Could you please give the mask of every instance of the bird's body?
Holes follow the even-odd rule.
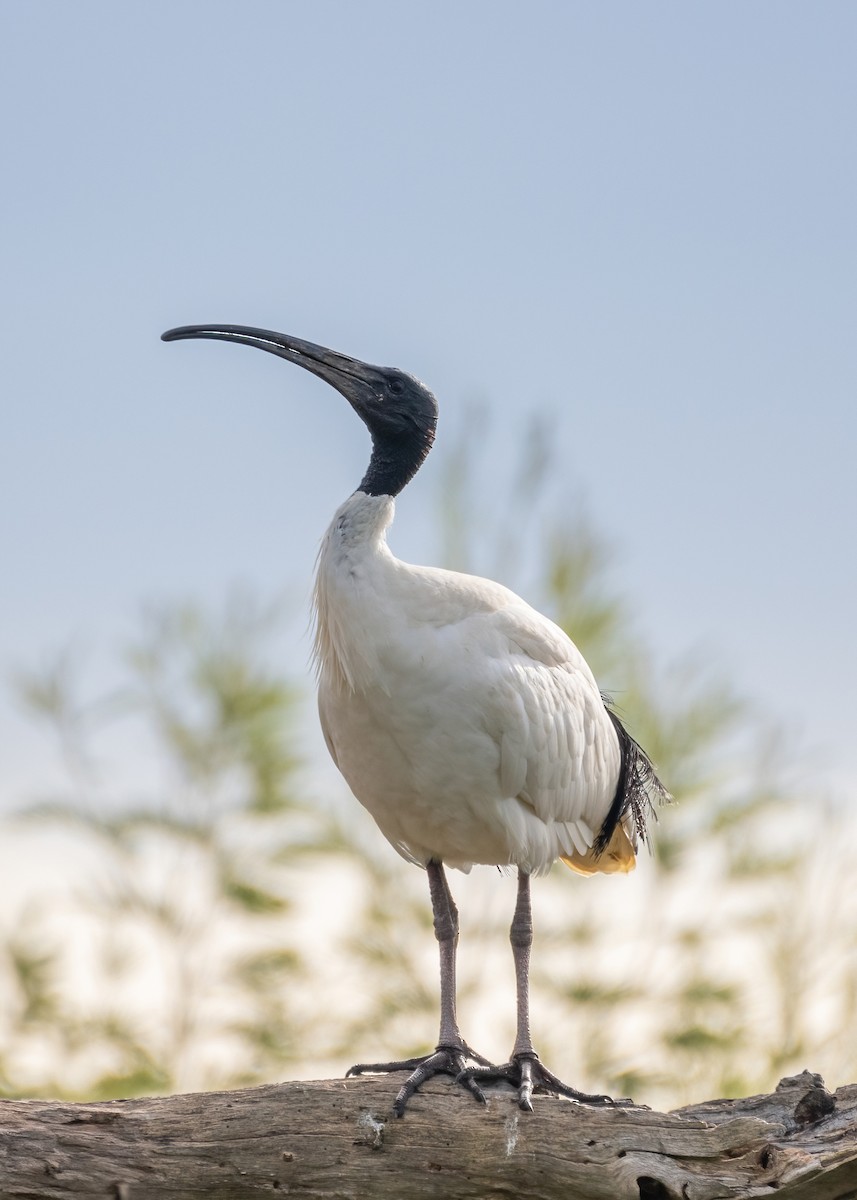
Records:
[[[356,492],[336,512],[320,549],[315,592],[319,711],[329,751],[350,787],[401,855],[422,865],[433,859],[468,871],[472,864],[513,865],[538,875],[563,855],[582,870],[628,870],[633,863],[633,827],[618,826],[612,847],[596,858],[591,849],[612,805],[620,773],[620,742],[593,677],[581,654],[563,631],[504,586],[474,576],[402,563],[387,548],[386,531],[393,518],[394,500]]]
[[[530,1037],[528,980],[532,926],[529,879],[561,858],[583,874],[631,870],[653,796],[666,796],[646,756],[605,703],[583,657],[565,633],[504,586],[485,579],[401,562],[388,550],[385,533],[393,517],[394,499],[418,470],[434,440],[438,404],[424,384],[399,370],[374,366],[292,336],[243,326],[187,326],[164,333],[164,339],[211,338],[252,345],[305,368],[337,389],[366,424],[372,436],[372,459],[358,490],[337,510],[320,549],[315,594],[319,708],[327,745],[341,773],[392,844],[406,858],[426,868],[440,956],[441,1021],[436,1051],[404,1062],[359,1064],[351,1072],[409,1070],[393,1106],[398,1116],[422,1083],[436,1073],[450,1073],[480,1101],[486,1078],[513,1081],[522,1108],[530,1110],[534,1088],[589,1103],[611,1104],[609,1097],[585,1095],[562,1083],[540,1063]],[[509,1063],[494,1067],[470,1049],[458,1029],[455,995],[458,914],[443,871],[444,864],[467,870],[475,863],[517,867],[518,900],[510,931],[517,985],[517,1035]]]

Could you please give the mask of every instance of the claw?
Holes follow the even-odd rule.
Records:
[[[535,1091],[566,1097],[580,1104],[616,1107],[633,1106],[633,1100],[615,1100],[607,1095],[589,1094],[581,1092],[565,1084],[543,1066],[535,1054],[513,1055],[511,1062],[496,1066],[483,1066],[466,1068],[455,1080],[465,1086],[471,1081],[489,1082],[505,1081],[518,1089],[518,1105],[523,1111],[533,1112],[532,1096]]]
[[[471,1078],[465,1078],[460,1080],[465,1089],[470,1092],[479,1103],[486,1104],[487,1101],[484,1093],[475,1081]],[[459,1078],[457,1075],[454,1080],[459,1083]]]
[[[362,1063],[351,1066],[346,1072],[346,1077],[357,1076],[367,1073],[386,1073],[394,1071],[416,1068],[424,1062],[426,1056],[383,1063]]]
[[[521,1080],[519,1090],[519,1106],[522,1110],[531,1112],[533,1111],[532,1098],[533,1089],[532,1068],[532,1060],[523,1060],[521,1063]]]
[[[400,1089],[393,1103],[393,1111],[397,1117],[402,1117],[407,1103],[420,1086],[436,1074],[449,1074],[458,1082],[480,1103],[486,1103],[486,1099],[476,1080],[469,1075],[465,1063],[467,1058],[473,1059],[482,1065],[468,1070],[482,1071],[490,1069],[490,1062],[462,1043],[462,1047],[438,1045],[433,1053],[425,1056],[389,1062],[368,1064],[364,1063],[356,1064],[348,1069],[345,1076],[354,1076],[366,1073],[387,1073],[400,1070],[411,1070],[411,1074]]]

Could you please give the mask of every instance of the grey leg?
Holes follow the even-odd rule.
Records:
[[[517,1008],[516,1038],[510,1061],[504,1065],[469,1068],[459,1077],[464,1083],[467,1079],[484,1083],[502,1080],[512,1083],[518,1090],[518,1104],[524,1111],[532,1111],[532,1096],[534,1089],[565,1097],[590,1105],[607,1105],[632,1103],[628,1101],[614,1102],[609,1096],[585,1094],[567,1086],[542,1065],[533,1047],[530,1028],[529,999],[529,975],[533,930],[530,896],[530,878],[528,873],[519,868],[517,902],[510,930],[510,935],[516,979]]]
[[[459,922],[458,911],[451,894],[442,864],[430,861],[426,867],[428,878],[433,912],[435,936],[439,944],[440,968],[440,1024],[438,1046],[460,1049],[464,1044],[459,1031],[456,1010],[456,959],[459,936]]]
[[[441,862],[430,861],[426,868],[428,877],[433,913],[435,935],[439,944],[440,964],[440,1019],[439,1040],[434,1053],[427,1056],[385,1063],[358,1064],[350,1068],[346,1075],[401,1070],[412,1070],[411,1074],[397,1094],[393,1107],[396,1116],[402,1116],[407,1102],[421,1084],[436,1074],[452,1074],[478,1100],[484,1103],[484,1095],[475,1080],[470,1077],[465,1068],[467,1058],[486,1065],[488,1061],[470,1049],[461,1037],[456,1015],[456,955],[459,932],[458,914]]]
[[[511,1059],[520,1063],[519,1106],[526,1111],[532,1111],[532,1064],[537,1058],[531,1038],[529,1004],[529,976],[533,929],[530,894],[530,875],[519,869],[517,902],[510,931],[510,937],[515,971],[517,1010],[516,1037]]]
[[[530,876],[519,869],[517,902],[510,931],[510,935],[516,979],[517,1014],[516,1038],[512,1056],[535,1054],[531,1039],[529,1005],[529,980],[530,956],[533,939],[533,927],[530,897]]]

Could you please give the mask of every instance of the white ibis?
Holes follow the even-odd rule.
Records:
[[[409,1071],[393,1105],[399,1117],[418,1086],[437,1073],[450,1074],[481,1102],[485,1081],[508,1080],[517,1088],[519,1106],[531,1112],[534,1088],[595,1106],[614,1103],[608,1096],[584,1094],[566,1085],[543,1066],[532,1043],[529,1019],[529,962],[532,939],[530,876],[545,872],[559,858],[583,874],[630,871],[654,799],[667,795],[646,756],[607,706],[581,653],[560,628],[502,585],[482,578],[404,563],[393,556],[385,541],[396,497],[416,473],[434,442],[438,403],[424,384],[398,369],[380,368],[288,335],[240,325],[198,325],[171,329],[162,339],[214,338],[260,348],[308,370],[338,390],[370,430],[371,460],[360,486],[337,510],[320,546],[315,587],[315,646],[321,723],[329,751],[347,783],[400,855],[427,870],[440,962],[440,1029],[436,1050],[424,1057],[398,1062],[358,1064],[348,1073]],[[517,988],[517,1034],[509,1062],[496,1067],[470,1049],[458,1029],[455,987],[458,916],[443,865],[468,871],[474,863],[517,867],[518,896],[510,933]]]

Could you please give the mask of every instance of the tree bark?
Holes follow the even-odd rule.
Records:
[[[592,1109],[547,1096],[534,1096],[534,1114],[520,1112],[510,1091],[494,1090],[485,1108],[446,1078],[431,1080],[411,1101],[403,1120],[390,1113],[396,1080],[384,1077],[292,1083],[228,1092],[85,1104],[38,1101],[0,1101],[0,1196],[5,1200],[239,1200],[262,1197],[339,1198],[375,1200],[434,1197],[475,1200],[734,1200],[775,1195],[783,1200],[845,1200],[857,1197],[857,1084],[829,1093],[819,1076],[808,1073],[782,1080],[774,1094],[735,1100],[717,1100],[665,1114],[641,1108]]]

